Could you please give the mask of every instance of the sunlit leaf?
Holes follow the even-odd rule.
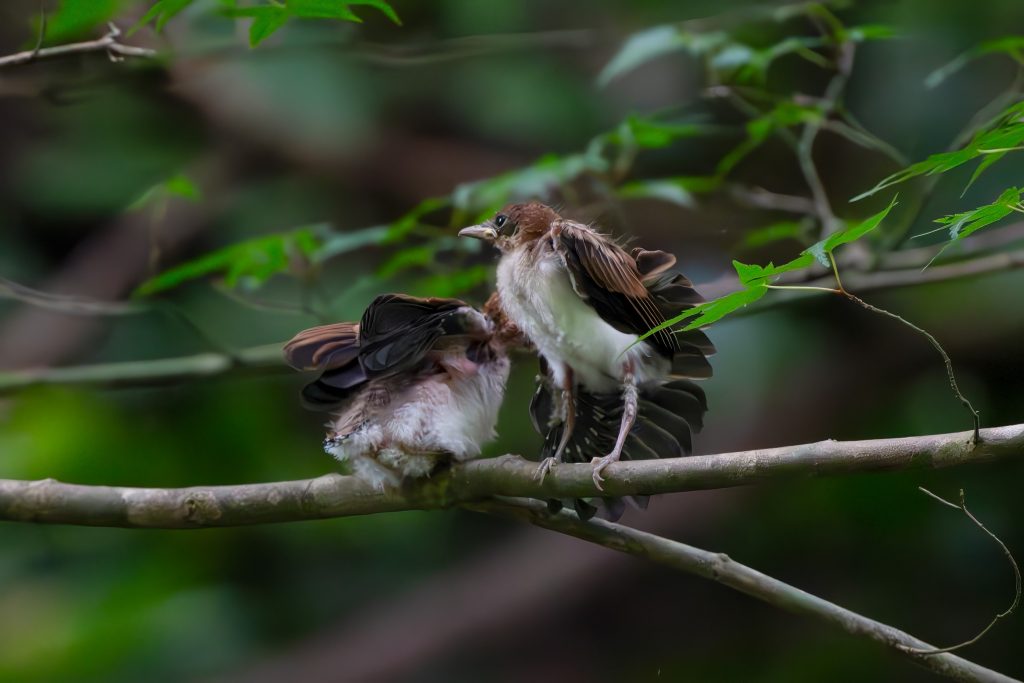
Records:
[[[1018,102],[1005,110],[989,128],[978,131],[969,143],[959,150],[935,154],[887,177],[871,189],[855,197],[850,201],[856,201],[872,195],[883,189],[916,177],[946,172],[978,158],[990,155],[997,155],[996,160],[1000,159],[1008,152],[1024,149],[1024,102]],[[980,174],[994,163],[990,161],[980,165],[973,175],[970,182],[974,182]]]
[[[948,227],[950,240],[956,241],[967,237],[980,229],[990,225],[1006,217],[1016,210],[1021,210],[1021,190],[1015,187],[1011,187],[1006,190],[992,203],[967,211],[939,218],[935,221]]]

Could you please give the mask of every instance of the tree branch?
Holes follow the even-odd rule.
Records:
[[[11,371],[0,371],[0,395],[34,386],[49,385],[79,385],[112,387],[147,386],[218,375],[234,370],[259,371],[284,368],[280,345],[273,344],[237,350],[232,354],[211,352],[182,357],[52,368],[39,368]]]
[[[152,528],[185,528],[218,527],[307,520],[417,509],[439,509],[500,495],[543,499],[589,497],[603,494],[594,486],[590,464],[560,464],[541,482],[536,477],[536,463],[511,454],[457,465],[429,479],[409,483],[399,488],[376,488],[355,477],[330,474],[312,480],[171,489],[136,488],[66,484],[50,479],[38,481],[0,480],[0,520],[97,526]],[[938,468],[999,460],[1024,460],[1024,424],[982,430],[980,444],[971,444],[973,432],[863,441],[827,442],[706,456],[616,463],[608,467],[603,493],[610,496],[646,495],[737,486],[761,482],[880,471]]]
[[[961,681],[977,681],[1010,682],[1014,679],[959,657],[946,653],[926,655],[932,646],[900,630],[856,613],[737,562],[722,553],[714,553],[645,532],[598,519],[582,522],[572,513],[564,511],[552,516],[543,503],[536,501],[506,500],[474,503],[466,506],[470,509],[506,518],[523,521],[671,567],[724,585],[786,611],[813,617],[835,626],[852,635],[863,637],[890,648],[933,672]]]
[[[117,61],[125,57],[153,58],[157,55],[157,51],[147,48],[125,45],[119,42],[120,30],[113,24],[109,24],[109,31],[99,39],[44,48],[37,47],[33,49],[6,56],[0,58],[0,68],[27,63],[43,59],[66,56],[72,54],[99,52],[106,52],[112,60]]]

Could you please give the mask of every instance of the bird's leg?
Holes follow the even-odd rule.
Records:
[[[592,476],[596,487],[601,491],[603,479],[601,472],[610,464],[619,461],[627,437],[635,421],[638,408],[638,391],[634,374],[629,367],[623,381],[623,396],[624,406],[618,435],[612,451],[606,456],[591,460],[594,467]]]
[[[544,459],[540,464],[537,471],[537,476],[542,483],[546,475],[554,465],[562,462],[566,448],[574,430],[576,413],[575,405],[574,376],[571,368],[566,367],[560,392],[561,396],[560,411],[564,412],[563,421],[563,429],[559,444],[553,456]]]

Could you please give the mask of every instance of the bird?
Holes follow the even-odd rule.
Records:
[[[496,436],[495,427],[510,367],[506,344],[516,333],[492,302],[490,313],[478,310],[460,300],[448,298],[421,298],[400,294],[384,294],[373,299],[358,323],[344,322],[305,329],[284,345],[284,359],[294,369],[322,373],[301,391],[304,406],[333,414],[323,444],[326,452],[349,467],[353,473],[379,489],[400,484],[403,479],[428,477],[443,463],[460,462],[479,456],[483,445]]]
[[[677,260],[668,252],[635,248],[630,253],[596,228],[563,218],[553,208],[538,202],[510,204],[483,223],[461,229],[458,235],[492,242],[501,253],[497,268],[497,290],[503,311],[533,345],[546,364],[546,381],[555,391],[548,420],[551,426],[562,424],[558,443],[537,469],[542,480],[554,464],[562,461],[573,438],[578,417],[578,389],[594,396],[618,395],[621,409],[607,415],[619,419],[612,444],[602,456],[596,453],[597,444],[576,443],[592,456],[594,486],[602,490],[603,470],[621,458],[637,417],[641,394],[678,380],[687,382],[678,389],[689,394],[706,410],[703,392],[688,380],[709,378],[713,373],[708,359],[715,347],[701,330],[681,331],[663,328],[642,340],[638,338],[682,311],[705,301],[682,274],[669,272]],[[655,454],[682,455],[690,452],[689,434],[679,434]]]

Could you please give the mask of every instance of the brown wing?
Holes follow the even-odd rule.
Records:
[[[299,332],[295,337],[285,344],[283,349],[285,361],[293,368],[299,370],[325,370],[342,366],[354,359],[359,352],[359,327],[357,323],[344,322],[315,327]]]
[[[636,259],[610,240],[581,224],[563,220],[556,223],[553,229],[553,247],[560,255],[568,270],[574,290],[591,305],[603,320],[621,331],[640,335],[663,323],[666,319],[643,283]],[[679,348],[670,330],[664,329],[647,338],[667,354],[671,354]],[[658,272],[671,266],[665,263],[671,256],[653,256],[663,252],[645,252],[653,255],[643,264]]]

